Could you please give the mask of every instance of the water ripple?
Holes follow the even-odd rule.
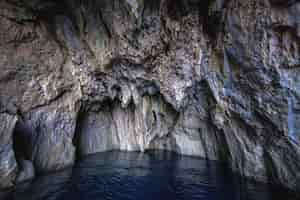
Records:
[[[278,188],[274,189],[267,185],[260,184],[242,179],[234,174],[220,163],[189,157],[181,157],[171,153],[161,152],[150,152],[146,154],[137,153],[109,152],[90,156],[78,162],[74,168],[58,173],[40,177],[31,182],[17,186],[15,190],[4,193],[0,193],[1,198],[7,200],[63,200],[67,199],[78,200],[95,200],[99,199],[110,200],[189,200],[191,199],[200,200],[290,200],[295,199],[295,197],[283,190]]]

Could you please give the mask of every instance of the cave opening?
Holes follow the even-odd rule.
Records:
[[[77,116],[75,134],[73,140],[73,144],[76,148],[76,160],[80,159],[86,155],[114,150],[129,151],[136,151],[145,152],[149,150],[162,149],[173,151],[177,150],[176,145],[172,136],[171,132],[173,132],[179,117],[179,113],[167,102],[161,94],[143,95],[140,101],[137,105],[132,99],[125,106],[119,99],[109,100],[99,103],[91,104],[89,107],[83,106]]]
[[[32,133],[31,131],[21,119],[19,119],[16,124],[14,130],[12,138],[13,142],[13,149],[18,167],[18,171],[17,176],[15,182],[18,183],[24,182],[33,179],[35,176],[35,172],[34,167],[31,156],[30,138]]]
[[[13,134],[13,147],[17,160],[23,159],[28,160],[30,160],[30,153],[28,152],[29,146],[29,140],[28,136],[30,136],[30,130],[28,130],[28,129],[22,121],[23,120],[18,120],[15,127]]]

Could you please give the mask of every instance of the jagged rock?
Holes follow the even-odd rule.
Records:
[[[75,131],[78,106],[73,102],[74,98],[66,96],[67,97],[62,97],[61,101],[57,101],[48,106],[46,106],[33,110],[25,115],[23,119],[23,124],[28,132],[23,138],[28,140],[29,158],[33,161],[35,168],[38,173],[43,173],[58,170],[64,168],[73,164],[75,160],[75,148],[73,145],[73,139]]]
[[[176,123],[177,114],[175,110],[163,100],[162,96],[144,96],[137,105],[131,104],[124,108],[122,108],[120,102],[113,102],[110,104],[106,104],[104,108],[100,111],[87,113],[81,117],[79,122],[77,141],[80,155],[83,155],[111,150],[137,151],[141,151],[143,152],[148,149],[157,149],[159,144],[153,141],[159,140],[162,138],[167,138],[174,127]]]
[[[8,148],[3,158],[10,154],[12,166],[16,166],[15,160],[23,157],[31,161],[38,173],[60,169],[74,163],[76,149],[78,156],[115,149],[135,151],[144,151],[150,149],[162,149],[175,151],[181,154],[205,157],[209,159],[226,161],[234,170],[247,177],[282,185],[300,191],[299,163],[300,123],[300,81],[299,77],[300,49],[299,1],[260,0],[180,0],[176,1],[166,0],[142,1],[133,0],[111,1],[50,1],[46,0],[14,1],[0,1],[0,69],[0,111],[20,116],[14,135],[15,149]],[[5,118],[13,127],[16,119]],[[10,130],[8,126],[0,124],[0,130]],[[4,174],[15,167],[3,170]]]
[[[3,188],[9,187],[13,186],[17,171],[18,170],[15,155],[13,149],[13,140],[12,136],[16,121],[17,121],[17,117],[12,115],[6,114],[0,114],[0,123],[1,121],[0,130],[0,187]]]

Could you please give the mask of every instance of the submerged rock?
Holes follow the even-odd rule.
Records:
[[[131,0],[113,1],[109,0],[71,1],[14,1],[2,0],[0,4],[0,108],[0,115],[3,119],[0,128],[1,137],[6,138],[0,142],[0,179],[4,186],[11,186],[15,182],[17,173],[21,173],[16,160],[26,159],[32,162],[36,173],[43,173],[64,168],[73,164],[77,156],[116,149],[130,151],[145,151],[149,149],[160,149],[173,151],[186,155],[198,156],[227,162],[234,170],[247,177],[266,182],[283,185],[295,191],[300,191],[300,132],[300,81],[299,77],[300,55],[299,39],[300,35],[300,1],[264,0],[233,0],[229,1],[187,0],[172,1],[168,0],[141,1]],[[18,122],[14,131],[17,118]]]

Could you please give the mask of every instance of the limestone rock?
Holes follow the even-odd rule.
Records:
[[[83,155],[112,150],[137,151],[143,151],[150,149],[157,149],[158,147],[155,141],[163,138],[167,138],[176,123],[177,114],[175,110],[163,100],[162,96],[144,96],[138,105],[130,104],[127,108],[122,108],[120,102],[114,102],[110,104],[106,104],[100,111],[87,113],[80,118],[79,124],[77,140],[80,154]]]
[[[77,108],[73,101],[72,97],[63,97],[64,100],[56,102],[48,106],[47,106],[33,110],[25,115],[23,120],[23,124],[29,132],[27,135],[23,135],[24,139],[26,138],[29,142],[29,158],[33,161],[35,168],[38,173],[41,173],[58,170],[64,168],[73,164],[75,160],[75,148],[73,145],[73,139],[75,131],[77,114]]]
[[[0,114],[0,119],[1,123],[0,130],[0,187],[3,188],[13,186],[14,180],[15,179],[18,168],[17,169],[17,164],[15,156],[13,149],[13,140],[12,136],[15,124],[17,120],[16,116],[11,115],[7,114]]]
[[[14,132],[16,118],[1,114],[5,123],[0,124],[1,135],[10,142],[1,144],[1,173],[0,179],[10,176],[8,186],[14,181],[17,170],[16,160],[25,159],[32,162],[37,173],[42,173],[63,168],[72,164],[77,156],[116,149],[130,151],[145,151],[151,149],[163,149],[189,155],[224,161],[242,175],[262,181],[283,185],[293,190],[300,191],[299,163],[300,135],[300,42],[300,2],[296,0],[285,1],[277,0],[181,0],[175,1],[167,0],[73,1],[24,0],[20,1],[2,0],[0,4],[0,113],[8,113],[19,118]],[[12,139],[16,145],[11,146]]]

